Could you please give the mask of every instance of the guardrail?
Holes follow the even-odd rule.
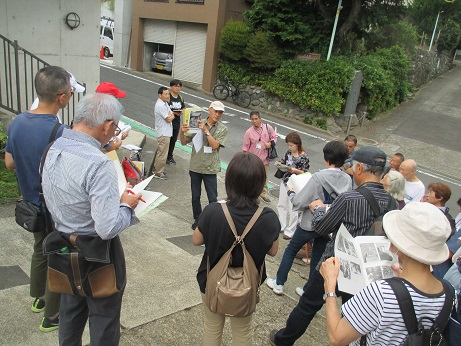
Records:
[[[0,107],[15,114],[18,114],[30,108],[36,96],[34,84],[34,78],[36,73],[42,68],[51,65],[32,53],[21,47],[16,40],[12,41],[0,34]],[[61,118],[63,123],[70,124],[73,118],[76,105],[80,99],[85,94],[74,93],[67,107],[61,110]]]

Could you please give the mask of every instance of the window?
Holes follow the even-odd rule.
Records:
[[[109,37],[107,38],[113,39],[113,37],[111,28],[107,27],[105,27],[104,30],[104,36]]]

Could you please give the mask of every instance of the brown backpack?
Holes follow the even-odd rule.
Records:
[[[259,273],[250,254],[247,250],[243,241],[245,237],[258,219],[262,212],[263,208],[259,207],[245,228],[241,236],[238,236],[235,226],[226,204],[222,203],[222,207],[228,223],[235,237],[235,241],[229,250],[225,253],[214,267],[210,271],[209,257],[207,265],[207,278],[204,302],[211,312],[221,315],[236,317],[244,317],[253,313],[259,300],[259,288],[261,284],[262,274],[264,266],[264,260]],[[237,243],[242,247],[244,258],[243,263],[243,267],[231,267],[231,254]]]

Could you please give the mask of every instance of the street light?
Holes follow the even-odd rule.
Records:
[[[342,0],[339,0],[335,18],[334,25],[331,37],[329,48],[326,61],[328,61],[331,55],[332,48],[333,46],[334,38],[336,30],[338,20],[340,12],[342,8],[341,3],[342,5]]]
[[[439,18],[440,14],[444,12],[445,11],[440,11],[437,16],[433,32],[430,44],[428,51],[431,51],[432,46],[436,31]]]

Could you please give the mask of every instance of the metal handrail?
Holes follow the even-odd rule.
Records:
[[[27,50],[19,46],[18,41],[13,41],[0,34],[1,47],[0,58],[0,107],[15,114],[19,114],[25,110],[29,109],[36,96],[34,84],[34,78],[37,72],[42,68],[51,65]],[[70,124],[73,119],[76,105],[83,96],[82,94],[74,93],[66,108],[61,110],[61,118],[63,123]]]

